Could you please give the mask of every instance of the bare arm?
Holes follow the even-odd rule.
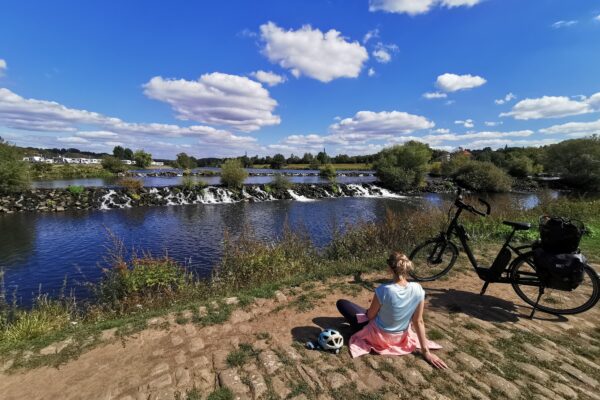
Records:
[[[369,308],[367,311],[367,316],[369,320],[371,320],[375,318],[380,309],[381,305],[376,294],[374,294]]]
[[[412,324],[416,331],[421,348],[422,354],[426,361],[427,361],[435,367],[443,369],[448,366],[438,357],[430,352],[426,336],[425,325],[423,317],[424,311],[424,301],[421,301],[419,305],[418,305],[412,318]]]

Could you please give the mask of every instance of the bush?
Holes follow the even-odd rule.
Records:
[[[197,164],[196,160],[192,157],[189,156],[185,153],[179,153],[178,155],[177,153],[176,165],[180,168],[185,170],[189,170],[194,168],[198,165]]]
[[[331,181],[333,181],[336,179],[337,175],[335,167],[331,164],[327,164],[319,168],[319,176],[327,179]]]
[[[510,190],[512,186],[512,180],[505,171],[490,162],[469,161],[457,170],[454,176],[454,180],[460,185],[471,190],[481,192],[505,192]]]
[[[58,302],[49,301],[46,297],[39,297],[33,309],[29,311],[18,311],[0,332],[0,342],[14,343],[25,340],[33,339],[61,329],[68,325],[70,318],[70,312],[68,308]]]
[[[241,189],[245,180],[248,176],[248,172],[244,169],[240,160],[236,159],[231,159],[224,162],[221,166],[221,183],[228,187],[237,189]]]
[[[545,170],[560,174],[564,179],[566,183],[574,187],[586,190],[595,191],[600,191],[600,137],[596,135],[589,138],[568,140],[549,146],[546,151],[546,155],[544,163]]]
[[[102,160],[102,167],[107,170],[113,173],[121,173],[127,170],[126,166],[121,160],[117,158],[112,156],[108,156]]]
[[[5,142],[0,137],[0,191],[17,191],[25,189],[29,186],[30,180],[29,169],[27,163],[22,161],[22,156],[19,150],[15,147]]]
[[[143,183],[141,180],[133,178],[126,177],[121,179],[116,184],[126,189],[130,192],[135,193],[141,191],[143,187]]]
[[[289,178],[281,174],[275,174],[270,184],[270,187],[281,191],[287,190],[292,188],[293,185]]]
[[[410,141],[406,143],[382,150],[374,164],[376,175],[384,185],[394,190],[400,191],[421,186],[424,182],[428,163],[431,158],[432,152],[428,145],[414,141]]]
[[[147,168],[151,165],[152,161],[152,154],[148,153],[143,150],[138,150],[134,153],[133,157],[137,166],[141,168]]]
[[[182,186],[186,189],[191,191],[192,190],[204,188],[208,185],[207,184],[206,182],[202,180],[198,180],[194,179],[194,177],[187,175],[183,177],[182,182]]]
[[[75,195],[79,195],[83,193],[84,191],[84,187],[82,186],[75,185],[71,185],[67,187],[67,191],[71,193],[69,194]]]
[[[436,162],[434,162],[429,165],[429,174],[433,176],[441,176],[442,174],[442,163],[438,161]]]
[[[441,167],[441,175],[448,177],[455,175],[457,171],[471,160],[469,156],[461,151],[452,154],[449,160],[442,162]]]
[[[510,158],[507,162],[507,166],[508,172],[511,176],[521,178],[525,178],[529,176],[534,173],[535,169],[533,160],[526,156],[523,155]]]

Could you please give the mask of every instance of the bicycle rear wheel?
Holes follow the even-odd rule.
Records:
[[[442,237],[427,240],[415,248],[411,253],[409,257],[413,264],[413,268],[410,274],[413,279],[417,281],[433,281],[447,274],[453,266],[458,255],[458,249],[453,243]]]
[[[564,315],[581,313],[588,310],[594,306],[600,298],[600,280],[597,273],[590,266],[585,266],[584,281],[575,289],[571,291],[566,291],[549,288],[544,288],[536,271],[533,259],[533,253],[529,252],[516,259],[511,268],[509,274],[513,288],[519,297],[531,306],[535,306],[538,297],[543,290],[536,309],[553,314],[559,314]]]

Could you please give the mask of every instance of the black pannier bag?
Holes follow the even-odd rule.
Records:
[[[541,242],[541,247],[547,252],[556,254],[577,252],[581,238],[585,231],[583,224],[579,221],[559,217],[541,216],[539,227]]]
[[[551,254],[540,247],[534,250],[534,261],[541,280],[547,288],[569,291],[576,289],[584,280],[584,267],[587,261],[583,254],[579,253]]]

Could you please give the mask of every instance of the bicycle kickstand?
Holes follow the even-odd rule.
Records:
[[[538,294],[535,305],[534,305],[531,313],[529,317],[530,320],[534,318],[533,317],[537,309],[538,304],[540,299],[544,292],[544,291],[545,290],[541,289]]]
[[[481,290],[480,295],[481,296],[483,296],[485,293],[487,289],[490,282],[489,281],[485,281],[485,282]]]

